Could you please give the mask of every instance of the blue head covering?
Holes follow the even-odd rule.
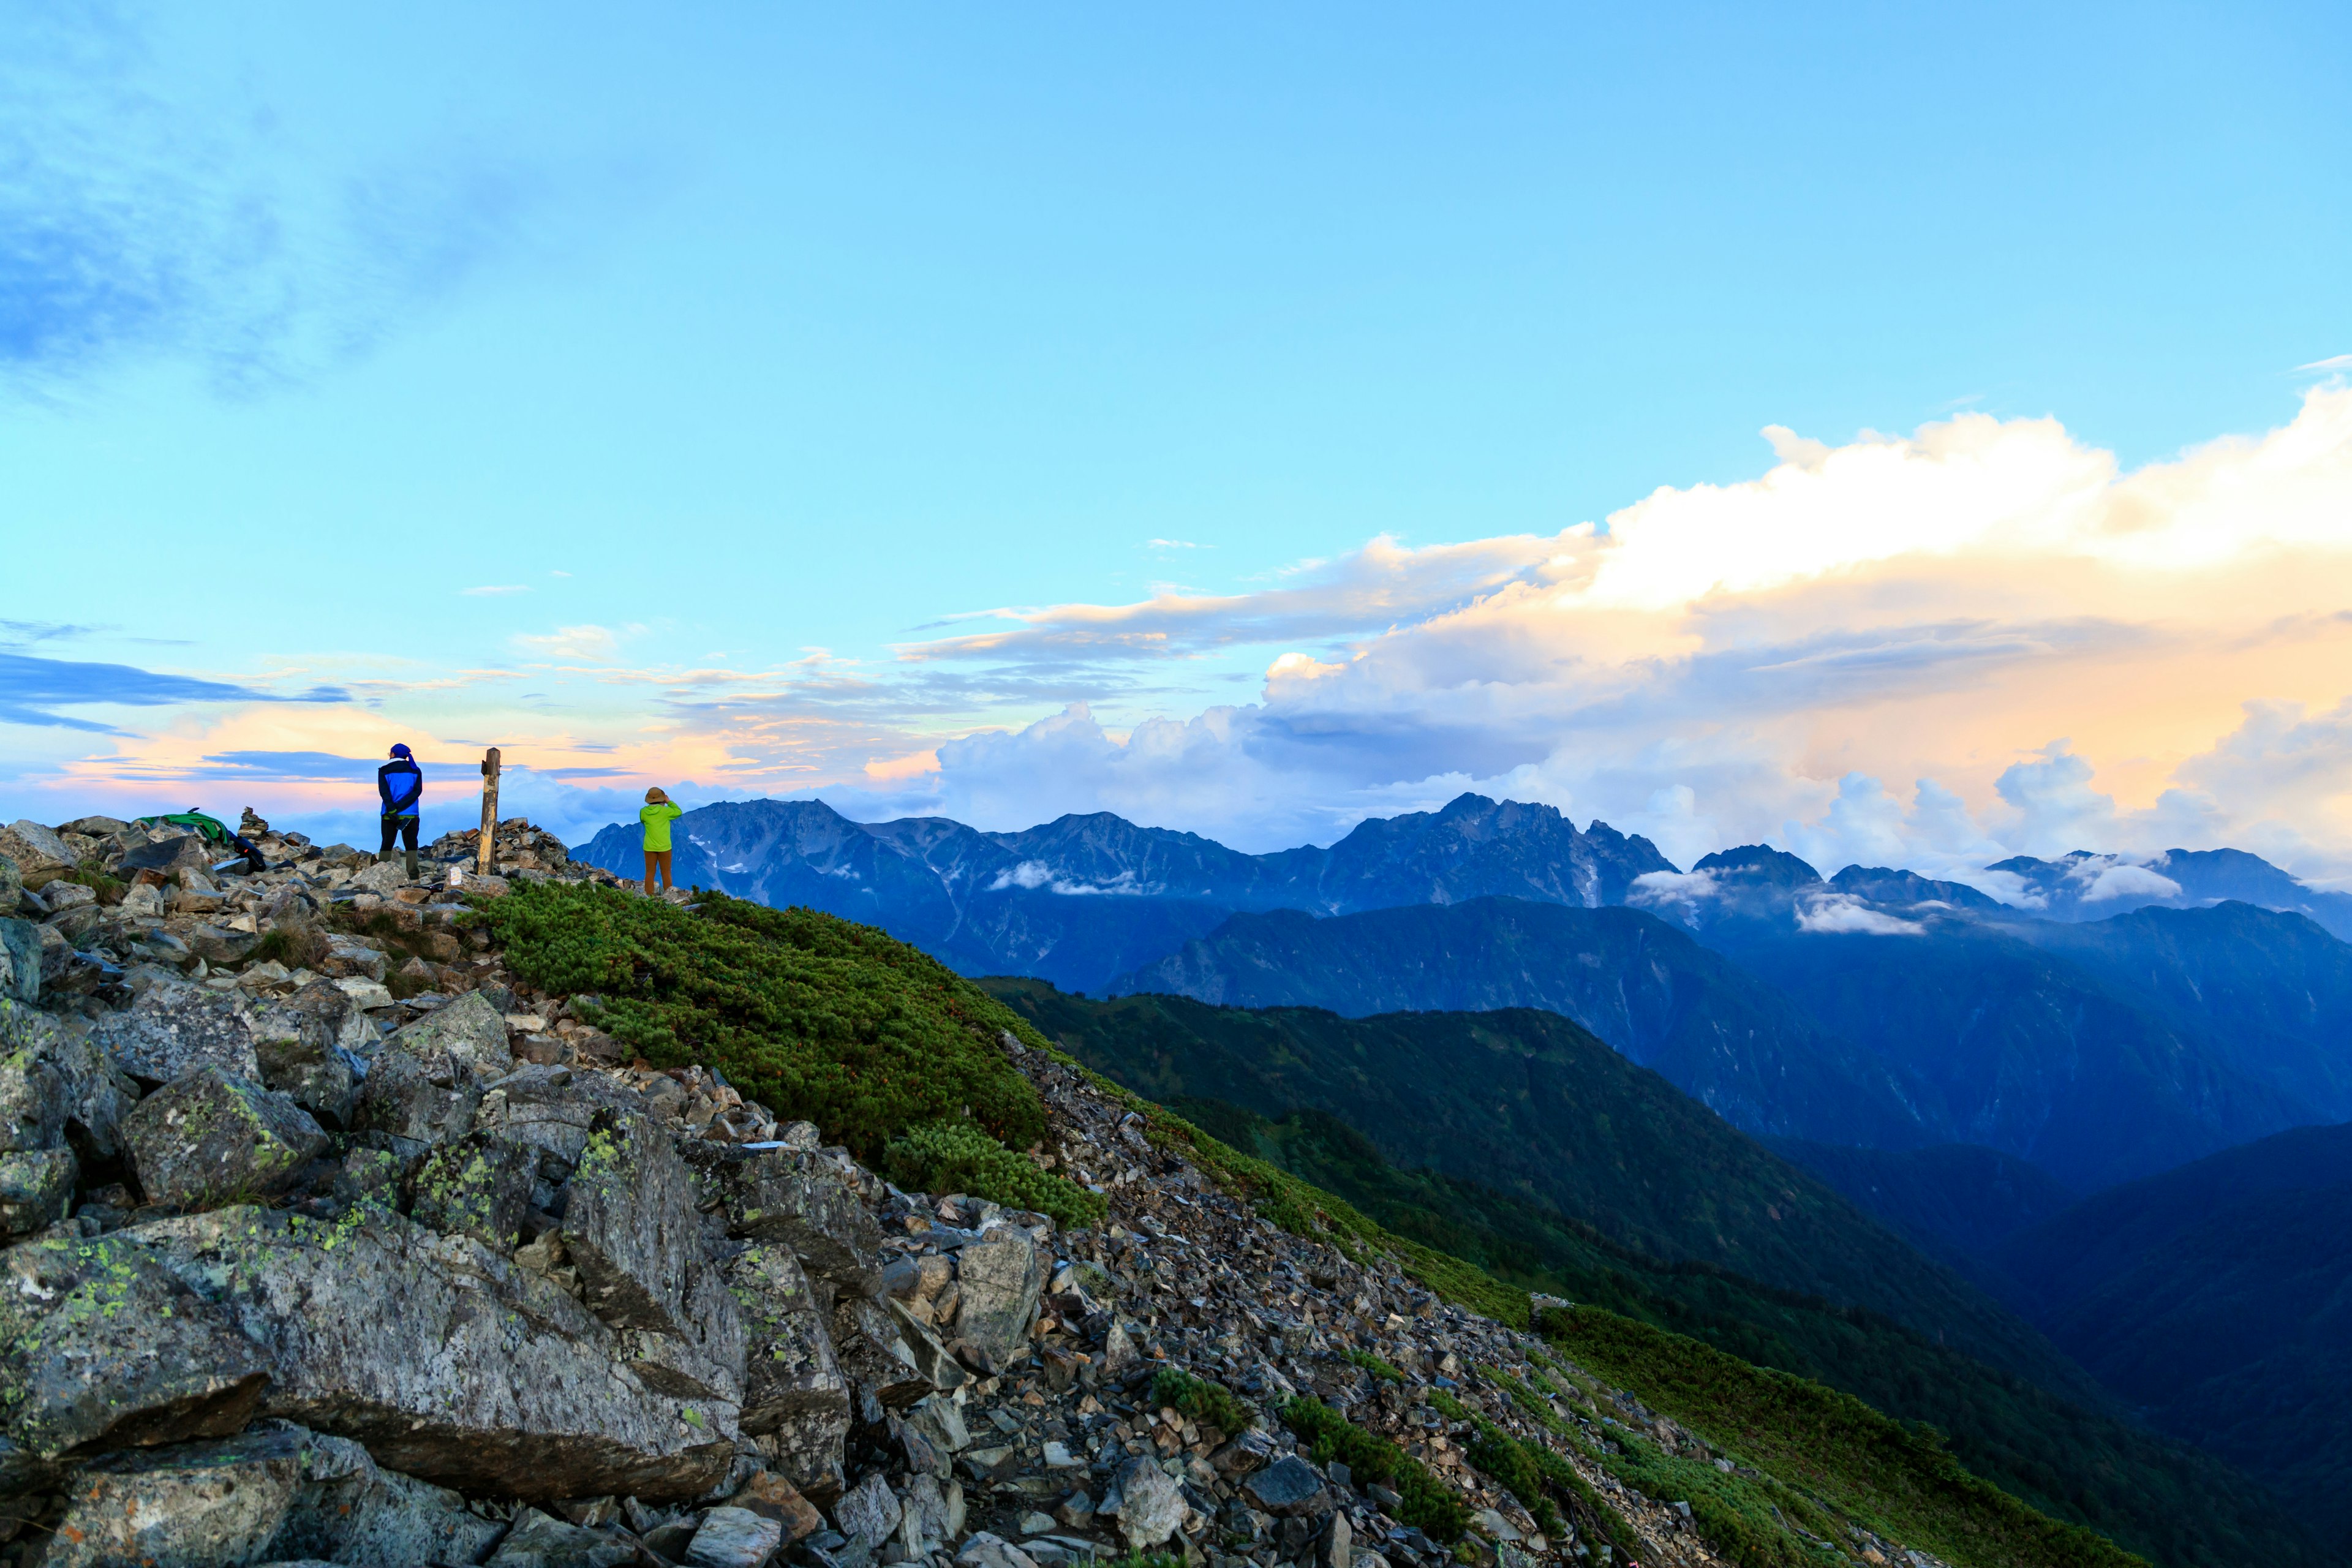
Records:
[[[413,756],[410,748],[404,743],[395,743],[391,747],[390,755],[394,758],[404,759],[409,759]]]

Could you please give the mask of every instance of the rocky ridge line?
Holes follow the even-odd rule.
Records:
[[[395,864],[269,832],[247,815],[271,869],[247,876],[201,842],[96,818],[0,832],[0,888],[28,919],[0,921],[11,965],[0,994],[0,1563],[598,1563],[1043,1568],[1145,1551],[1225,1568],[1427,1568],[1450,1558],[1498,1568],[1609,1562],[1610,1547],[1538,1522],[1464,1457],[1474,1432],[1446,1405],[1565,1453],[1481,1368],[1554,1389],[1553,1423],[1637,1428],[1671,1451],[1731,1463],[1625,1394],[1543,1358],[1540,1341],[1443,1302],[1389,1263],[1276,1228],[1154,1137],[1142,1108],[1008,1035],[999,1043],[1041,1093],[1051,1132],[1034,1157],[1108,1195],[1108,1218],[1087,1231],[960,1194],[906,1194],[698,1068],[656,1072],[574,1016],[575,1001],[520,987],[460,923],[445,872],[411,884]],[[1406,1448],[1469,1513],[1471,1531],[1454,1546],[1401,1521],[1402,1495],[1305,1454],[1278,1410],[1303,1394]],[[1713,1563],[1684,1510],[1638,1496],[1570,1451],[1565,1457],[1638,1534],[1643,1563]],[[501,826],[507,876],[581,878],[559,846],[520,821]],[[1181,1371],[1245,1400],[1233,1431],[1153,1398]],[[1840,1546],[1863,1562],[1906,1559],[1874,1537]],[[451,836],[431,853],[471,864],[470,836]]]

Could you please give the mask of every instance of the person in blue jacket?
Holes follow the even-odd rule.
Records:
[[[378,855],[379,862],[391,854],[397,836],[405,847],[405,873],[412,880],[417,877],[419,816],[423,777],[407,744],[395,742],[390,749],[391,761],[378,769],[378,785],[382,805],[382,841]]]

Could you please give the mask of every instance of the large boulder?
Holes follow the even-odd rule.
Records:
[[[38,887],[57,876],[75,869],[75,855],[61,837],[49,828],[25,819],[19,819],[0,829],[0,856],[13,860],[25,885]]]
[[[469,1061],[478,1070],[496,1077],[507,1073],[514,1065],[502,1016],[480,992],[469,992],[394,1033],[386,1044],[425,1057],[441,1054]]]
[[[41,984],[43,949],[39,929],[27,920],[0,916],[0,1005],[9,1003],[30,1005],[38,1001]]]
[[[1035,1245],[1025,1236],[1015,1235],[1014,1238],[968,1245],[960,1251],[957,1278],[960,1303],[953,1335],[992,1371],[1000,1370],[1025,1350],[1029,1329],[1035,1320],[1044,1282],[1044,1269]]]
[[[850,1415],[848,1384],[837,1363],[823,1313],[794,1255],[782,1243],[752,1243],[726,1265],[728,1285],[743,1324],[746,1350],[742,1378],[741,1429],[757,1439],[772,1467],[805,1490],[838,1488]]]
[[[730,1233],[741,1238],[781,1241],[791,1247],[813,1279],[865,1297],[876,1294],[881,1282],[877,1259],[883,1236],[854,1166],[848,1169],[823,1152],[780,1148],[729,1158],[717,1173]]]
[[[409,884],[403,859],[387,857],[353,876],[347,885],[352,889],[388,896]]]
[[[72,1151],[62,1147],[0,1154],[0,1239],[29,1235],[60,1222],[70,1211],[79,1169]]]
[[[310,1161],[326,1151],[330,1141],[316,1121],[289,1098],[234,1077],[213,1066],[203,1066],[143,1099],[122,1122],[121,1134],[131,1164],[149,1201],[181,1207],[202,1207],[278,1193]]]
[[[133,1239],[120,1233],[92,1239],[39,1238],[0,1251],[0,1435],[6,1444],[37,1458],[236,1433],[249,1420],[268,1377],[267,1356],[229,1321]]]
[[[213,847],[200,834],[182,833],[147,841],[129,848],[114,868],[114,873],[126,879],[140,871],[154,871],[169,879],[183,871],[205,872],[214,861]]]
[[[1097,1513],[1118,1518],[1119,1531],[1132,1552],[1144,1553],[1166,1542],[1184,1519],[1188,1506],[1177,1483],[1168,1476],[1156,1458],[1142,1457],[1129,1459],[1115,1475],[1108,1494]]]
[[[374,1135],[404,1159],[423,1153],[435,1145],[462,1135],[471,1127],[484,1091],[484,1080],[469,1061],[442,1054],[421,1058],[406,1050],[387,1047],[375,1056],[353,1103],[351,1124],[358,1133]]]
[[[249,1020],[261,1082],[269,1089],[285,1094],[329,1127],[341,1129],[349,1123],[357,1081],[346,1051],[339,1045],[340,1027],[322,1008],[276,1002],[253,1008]],[[343,1001],[348,1013],[356,1014],[339,990],[313,985],[305,990],[322,990]]]
[[[147,1563],[219,1568],[302,1560],[394,1568],[426,1563],[477,1563],[506,1527],[469,1511],[457,1493],[379,1468],[361,1445],[274,1421],[226,1440],[182,1444],[110,1456],[77,1471],[68,1492],[69,1505],[48,1544],[43,1568]]]
[[[0,1147],[21,1150],[53,1148],[68,1142],[86,1160],[104,1162],[117,1155],[119,1123],[138,1099],[137,1088],[84,1036],[66,1027],[53,1015],[0,1000]]]
[[[274,1376],[263,1412],[362,1442],[383,1465],[470,1492],[553,1499],[632,1493],[649,1500],[693,1498],[726,1476],[734,1456],[736,1410],[724,1401],[678,1399],[649,1387],[631,1366],[629,1344],[560,1286],[463,1236],[443,1235],[373,1205],[361,1205],[331,1225],[248,1206],[150,1223],[124,1231],[236,1321],[264,1352]]]
[[[123,1011],[110,1014],[96,1025],[92,1037],[121,1070],[143,1085],[153,1087],[176,1080],[198,1067],[211,1066],[250,1082],[261,1076],[243,999],[205,987],[173,983],[150,985]]]
[[[585,1300],[593,1311],[615,1326],[677,1334],[687,1327],[680,1315],[690,1272],[702,1266],[704,1229],[692,1177],[668,1135],[648,1117],[606,1110],[596,1114],[569,1184],[562,1230],[565,1249],[580,1271]]]

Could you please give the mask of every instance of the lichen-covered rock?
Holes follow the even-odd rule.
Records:
[[[272,1194],[284,1188],[309,1162],[327,1150],[329,1140],[318,1122],[290,1099],[205,1065],[142,1100],[121,1124],[121,1137],[132,1168],[150,1201],[183,1207],[196,1207]]]
[[[1024,1237],[965,1246],[959,1254],[958,1282],[961,1304],[953,1330],[954,1337],[983,1358],[990,1370],[1000,1369],[1025,1349],[1028,1331],[1036,1316],[1045,1276],[1034,1242]]]
[[[458,1494],[379,1468],[359,1444],[279,1423],[267,1423],[251,1432],[222,1441],[188,1443],[110,1456],[79,1469],[68,1491],[69,1507],[49,1543],[44,1568],[157,1562],[206,1568],[303,1560],[395,1568],[425,1563],[475,1563],[504,1529],[466,1510]]]
[[[523,1066],[496,1082],[491,1098],[480,1111],[477,1125],[497,1125],[505,1135],[536,1145],[554,1161],[552,1180],[567,1179],[586,1148],[593,1122],[600,1111],[642,1113],[645,1102],[634,1090],[601,1073],[578,1073],[557,1064]]]
[[[734,1457],[735,1409],[723,1402],[679,1400],[649,1389],[630,1367],[622,1337],[558,1286],[464,1237],[442,1235],[385,1209],[362,1205],[331,1225],[277,1211],[240,1208],[150,1223],[125,1232],[216,1305],[263,1348],[274,1376],[263,1411],[364,1443],[381,1464],[463,1490],[543,1499],[631,1493],[652,1500],[698,1496],[725,1476]]]
[[[836,1362],[825,1321],[802,1268],[789,1248],[780,1243],[753,1243],[728,1262],[726,1279],[742,1323],[746,1349],[742,1377],[741,1428],[757,1438],[772,1465],[799,1487],[838,1486],[850,1414],[848,1384]]]
[[[26,1236],[43,1229],[65,1218],[71,1206],[79,1169],[74,1154],[63,1147],[0,1154],[0,1238]]]
[[[494,1077],[511,1071],[513,1061],[502,1016],[479,992],[469,992],[394,1033],[386,1044],[423,1057],[443,1054],[470,1061],[478,1070]]]
[[[540,1153],[535,1148],[485,1132],[475,1132],[434,1148],[420,1163],[413,1178],[410,1214],[417,1222],[440,1231],[468,1236],[497,1251],[510,1252],[530,1207]]]
[[[92,1037],[116,1065],[133,1079],[151,1087],[171,1082],[199,1067],[210,1066],[248,1081],[261,1075],[242,1000],[231,994],[183,983],[151,985],[124,1011],[110,1014],[97,1023]]]
[[[824,1153],[782,1147],[730,1159],[718,1173],[730,1233],[743,1238],[782,1241],[791,1247],[812,1276],[858,1295],[875,1295],[880,1284],[877,1258],[883,1237],[866,1197]]]
[[[648,1117],[605,1110],[596,1115],[568,1185],[562,1235],[566,1250],[579,1269],[588,1306],[614,1326],[682,1334],[690,1328],[682,1310],[691,1274],[704,1267],[704,1228],[692,1177],[668,1135]]]
[[[135,1241],[120,1234],[90,1239],[37,1238],[0,1252],[0,1436],[26,1454],[47,1460],[68,1453],[233,1434],[248,1421],[268,1374],[262,1352]]]

